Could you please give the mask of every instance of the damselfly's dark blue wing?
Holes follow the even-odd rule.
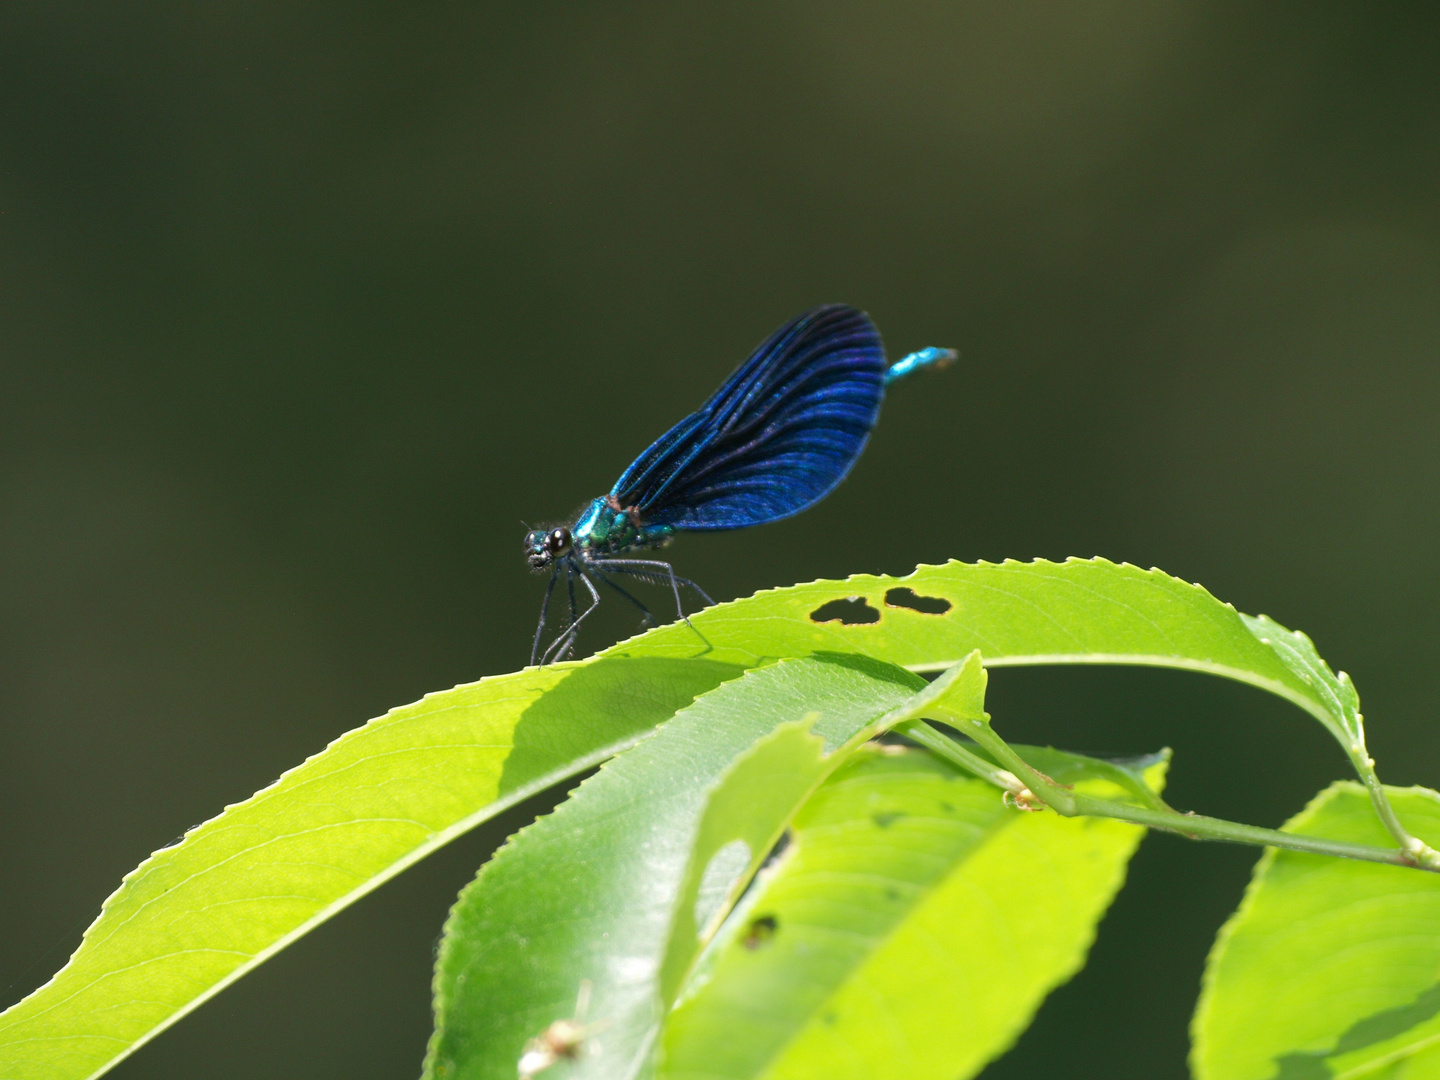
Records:
[[[610,492],[620,507],[635,508],[643,521],[684,530],[724,530],[759,524],[793,515],[824,497],[842,480],[862,450],[878,414],[887,368],[879,332],[866,314],[845,305],[826,305],[809,311],[779,329],[740,366],[701,409],[674,426],[634,461]]]

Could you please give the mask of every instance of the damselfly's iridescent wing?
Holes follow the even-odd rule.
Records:
[[[635,509],[642,521],[683,530],[724,530],[759,524],[794,515],[824,497],[843,479],[862,450],[878,415],[887,367],[879,332],[866,314],[846,305],[826,305],[809,311],[781,327],[740,366],[701,409],[678,423],[633,462],[610,492],[618,506]]]

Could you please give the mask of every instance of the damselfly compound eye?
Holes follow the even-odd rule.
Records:
[[[553,555],[561,555],[568,551],[572,541],[571,534],[568,528],[561,527],[553,530],[546,539],[546,549]]]

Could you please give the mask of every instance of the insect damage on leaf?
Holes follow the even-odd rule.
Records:
[[[741,940],[742,945],[748,950],[754,951],[772,940],[778,929],[778,919],[773,915],[767,914],[753,918],[747,926],[746,931]]]
[[[864,596],[855,596],[830,601],[813,610],[809,617],[814,623],[839,622],[845,625],[854,625],[878,623],[882,614],[870,605]]]
[[[888,590],[885,595],[886,606],[908,609],[927,614],[942,615],[951,610],[953,604],[944,598],[921,595],[906,587],[896,587]]]

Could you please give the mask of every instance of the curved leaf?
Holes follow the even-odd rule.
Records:
[[[582,667],[533,669],[432,695],[350,732],[255,796],[191,831],[179,844],[158,852],[125,878],[60,974],[0,1017],[0,1075],[9,1080],[61,1080],[101,1072],[290,941],[466,829],[561,778],[616,752],[739,669],[711,661],[617,658]]]
[[[1358,702],[1352,685],[1331,673],[1307,639],[1264,617],[1250,620],[1200,587],[1160,572],[1099,559],[922,566],[906,577],[856,575],[841,581],[820,581],[765,592],[704,610],[685,622],[657,628],[605,651],[602,656],[706,657],[749,667],[768,659],[830,651],[863,653],[915,671],[942,671],[979,648],[988,667],[1048,664],[1131,664],[1200,671],[1248,683],[1287,698],[1317,717],[1348,748],[1359,735]],[[848,611],[834,605],[852,599]]]
[[[109,900],[70,962],[52,981],[0,1016],[0,1075],[65,1080],[98,1073],[259,962],[440,844],[528,794],[602,760],[703,692],[757,664],[830,650],[865,653],[914,670],[939,670],[980,647],[991,665],[1045,663],[1138,663],[1207,671],[1261,686],[1297,702],[1338,731],[1347,727],[1333,712],[1333,677],[1322,664],[1309,682],[1247,628],[1239,615],[1201,589],[1161,574],[1099,560],[1062,563],[951,564],[921,568],[906,578],[864,576],[761,593],[620,644],[590,661],[498,677],[428,697],[350,733],[264,791],[201,826],[142,864]],[[826,604],[861,596],[869,623],[824,622]]]
[[[1288,630],[1267,616],[1242,615],[1241,619],[1254,636],[1274,651],[1279,658],[1306,686],[1317,703],[1323,707],[1321,711],[1310,710],[1324,723],[1347,750],[1362,753],[1364,748],[1364,731],[1358,695],[1348,675],[1344,672],[1334,673],[1319,655],[1311,639],[1304,632]]]
[[[436,1026],[425,1075],[450,1080],[513,1076],[526,1045],[560,1020],[600,1026],[569,1071],[572,1076],[629,1077],[642,1068],[686,957],[676,955],[672,933],[693,956],[696,892],[692,853],[736,836],[752,840],[736,871],[766,854],[755,839],[774,837],[823,773],[844,762],[838,753],[825,762],[805,746],[818,740],[801,734],[787,741],[772,734],[782,724],[806,723],[831,751],[866,735],[892,710],[928,696],[925,681],[900,669],[854,656],[785,661],[747,674],[702,697],[627,753],[606,764],[553,813],[518,833],[462,893],[449,918],[436,970]],[[776,792],[757,792],[753,786],[786,759],[799,772]],[[588,1016],[575,1016],[582,985],[588,987]],[[718,792],[721,815],[740,815],[722,821],[705,811]]]
[[[661,1074],[667,1080],[737,1080],[795,1078],[942,1080],[971,1076],[1013,1041],[1048,992],[1077,971],[1143,830],[1120,822],[1023,812],[1006,807],[994,786],[956,772],[927,753],[889,747],[858,754],[826,782],[797,816],[783,861],[765,876],[726,926],[704,983],[678,1007],[667,1023]],[[1057,779],[1107,797],[1122,793],[1105,764],[1034,748],[1019,749]],[[1155,761],[1146,778],[1157,785],[1164,767]]]
[[[1204,988],[1195,1016],[1192,1066],[1198,1080],[1338,1080],[1349,1077],[1440,1078],[1440,876],[1398,867],[1271,849],[1261,858],[1244,901],[1220,933],[1207,965]],[[1342,781],[1325,790],[1284,828],[1289,831],[1361,843],[1383,843],[1386,834],[1373,813],[1367,792],[1358,784]],[[1440,842],[1440,794],[1426,789],[1389,789],[1394,808],[1422,839]]]

